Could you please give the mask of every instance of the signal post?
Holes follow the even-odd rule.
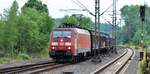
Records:
[[[145,15],[145,4],[144,6],[140,6],[140,12],[141,24],[141,30],[142,30],[141,34],[141,38],[140,45],[142,49],[143,52],[144,48],[144,27]]]

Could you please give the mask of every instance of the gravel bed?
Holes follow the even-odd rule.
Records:
[[[121,49],[119,50],[120,49],[117,50],[118,54],[110,53],[112,54],[102,55],[102,59],[101,57],[102,61],[98,63],[99,62],[92,62],[91,60],[87,60],[87,61],[72,65],[71,65],[61,68],[50,71],[44,72],[40,74],[89,74],[95,70],[97,70],[95,69],[105,64],[114,59],[120,55],[125,51]],[[71,73],[72,72],[74,73]]]
[[[4,64],[0,64],[0,69],[5,68],[18,66],[27,65],[39,63],[50,61],[52,60],[48,59],[50,60],[46,59],[35,59],[31,60],[28,60],[15,62],[8,63]]]
[[[131,57],[131,62],[129,66],[125,72],[124,74],[137,74],[138,66],[139,61],[140,57],[140,53],[136,50],[134,50],[134,54],[132,58]]]

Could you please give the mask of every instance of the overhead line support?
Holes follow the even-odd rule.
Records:
[[[96,32],[100,32],[100,14],[99,16],[100,12],[100,0],[95,0],[95,32],[96,30],[95,35],[95,42],[97,42],[97,43],[99,47],[97,47],[100,48],[100,36],[99,38],[100,34],[99,33],[97,38],[96,33]],[[96,44],[95,44],[95,48],[97,48],[96,46]]]

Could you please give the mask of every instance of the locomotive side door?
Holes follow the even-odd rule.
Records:
[[[77,33],[74,32],[74,45],[75,51],[75,55],[77,55]]]

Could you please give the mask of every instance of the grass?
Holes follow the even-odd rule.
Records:
[[[33,53],[29,55],[33,58],[49,58],[48,50],[44,50],[46,51],[42,51],[38,53]]]
[[[14,62],[27,60],[40,59],[49,59],[48,50],[44,51],[41,51],[43,52],[29,54],[25,53],[20,53],[16,55],[8,56],[6,56],[0,57],[0,64],[10,63]]]
[[[139,68],[138,67],[139,71],[138,69],[138,74],[144,74],[144,73],[146,69],[147,61],[146,60],[146,56],[147,50],[145,48],[144,53],[144,55],[142,60],[140,61],[138,66]]]
[[[28,54],[22,53],[20,53],[17,55],[8,56],[0,57],[0,64],[10,63],[20,61],[27,60],[31,60],[32,59]]]

